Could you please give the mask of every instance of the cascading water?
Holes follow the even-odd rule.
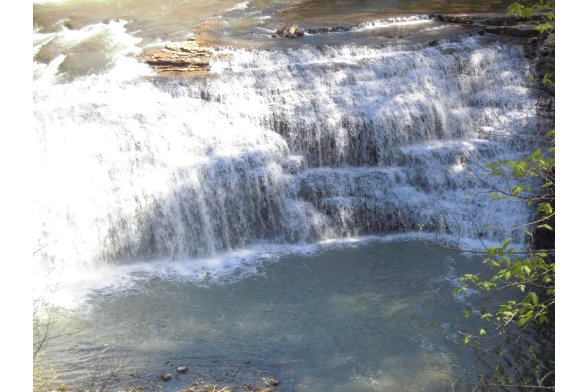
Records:
[[[524,79],[525,60],[519,46],[481,43],[481,38],[466,38],[459,41],[409,47],[333,47],[266,51],[235,50],[218,52],[211,77],[197,80],[122,80],[111,76],[117,72],[78,78],[71,82],[42,84],[56,74],[38,76],[35,97],[40,182],[39,207],[38,261],[54,267],[75,264],[123,263],[156,259],[178,259],[204,256],[261,242],[278,243],[305,243],[338,237],[397,232],[423,225],[432,231],[442,228],[461,237],[477,238],[484,229],[489,240],[496,231],[502,235],[528,216],[524,206],[506,203],[494,204],[466,164],[482,165],[517,153],[505,134],[505,128],[524,130],[534,128],[534,101]],[[56,67],[49,63],[44,72]]]

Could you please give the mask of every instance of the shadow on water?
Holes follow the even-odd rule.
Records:
[[[458,298],[452,294],[456,278],[480,261],[445,249],[429,249],[416,241],[375,242],[323,249],[311,255],[286,256],[257,265],[255,274],[239,278],[233,275],[217,280],[209,278],[191,282],[154,278],[123,292],[94,294],[88,302],[88,310],[77,316],[86,326],[80,333],[71,337],[68,351],[57,356],[59,373],[74,384],[87,377],[88,363],[100,352],[132,357],[119,377],[135,374],[135,381],[154,381],[164,370],[179,366],[188,366],[191,370],[187,375],[177,375],[165,390],[178,390],[198,377],[216,377],[218,385],[258,382],[265,374],[280,379],[280,391],[417,391],[450,391],[452,379],[447,372],[468,380],[476,380],[478,373],[494,369],[497,363],[484,363],[486,356],[477,356],[473,348],[462,343],[461,331],[476,331],[481,325],[477,318],[463,319],[462,310],[496,303],[496,299],[482,298],[479,294]],[[502,352],[497,352],[507,369],[513,369],[527,357],[506,339]],[[456,390],[467,390],[468,383],[457,382]],[[534,343],[539,348],[539,341],[522,337],[526,344]]]

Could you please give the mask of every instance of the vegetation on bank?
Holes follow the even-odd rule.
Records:
[[[533,218],[523,227],[517,228],[525,234],[527,241],[525,250],[511,246],[511,239],[505,239],[501,246],[487,248],[484,262],[491,272],[466,274],[460,278],[462,285],[455,290],[458,294],[472,288],[502,296],[507,293],[507,299],[497,308],[480,312],[480,317],[491,323],[488,328],[481,329],[475,333],[464,333],[464,342],[480,346],[488,346],[488,341],[497,339],[502,346],[509,339],[509,344],[517,344],[524,333],[542,334],[554,344],[555,292],[555,245],[554,241],[555,219],[555,130],[551,131],[533,141],[538,144],[533,153],[517,161],[501,161],[489,164],[486,168],[491,176],[502,178],[509,187],[502,189],[496,189],[490,196],[498,199],[516,199],[525,203],[535,210]],[[555,362],[548,358],[537,358],[537,347],[530,345],[525,348],[530,359],[514,371],[497,366],[490,378],[483,376],[479,383],[473,383],[475,390],[521,388],[553,389],[555,380]],[[540,0],[526,3],[516,2],[509,6],[508,15],[523,18],[539,16],[543,19],[536,28],[544,38],[555,34],[555,16],[554,1]],[[547,72],[540,76],[530,75],[529,82],[553,86],[554,74]],[[498,363],[501,350],[491,352]],[[473,313],[467,309],[463,314],[469,318]],[[539,184],[539,190],[532,185]]]

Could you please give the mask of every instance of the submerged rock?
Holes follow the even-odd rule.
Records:
[[[163,374],[162,372],[161,378],[162,380],[167,382],[167,381],[171,380],[173,376],[172,373],[168,372],[164,372]]]

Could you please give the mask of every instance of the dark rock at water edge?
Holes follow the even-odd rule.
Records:
[[[539,15],[533,16],[529,18],[525,18],[496,14],[485,15],[475,14],[452,14],[448,15],[437,15],[436,19],[443,22],[461,24],[479,28],[486,33],[503,35],[507,35],[515,37],[533,37],[542,35],[539,31],[535,29],[543,21]]]
[[[540,16],[536,16],[526,19],[514,16],[509,16],[502,14],[439,14],[434,17],[440,21],[444,22],[464,24],[475,24],[489,26],[513,26],[531,21],[540,22]]]
[[[340,26],[336,26],[338,27],[311,28],[306,31],[308,32],[306,33],[315,35],[316,34],[320,34],[339,33],[351,31],[352,27]]]
[[[525,56],[530,59],[534,66],[534,78],[538,88],[549,94],[552,98],[555,94],[555,35],[543,35],[543,36],[531,38],[525,41],[524,46]],[[550,113],[554,115],[554,103],[547,99],[539,99],[539,106],[543,109],[541,113]]]
[[[525,25],[507,26],[483,26],[486,32],[494,34],[504,34],[513,36],[518,37],[528,37],[539,36],[540,32],[535,29],[536,25],[531,25],[523,24]]]
[[[304,36],[304,31],[295,24],[288,28],[286,27],[277,30],[276,32],[277,36],[288,38],[295,38]]]

